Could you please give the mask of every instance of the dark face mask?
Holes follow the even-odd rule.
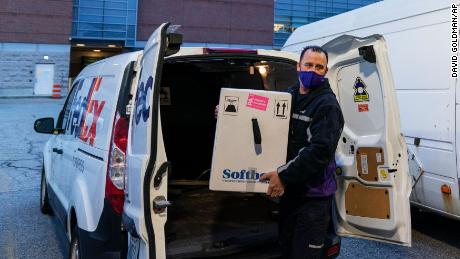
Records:
[[[298,71],[298,75],[300,80],[301,81],[303,86],[307,89],[312,89],[316,88],[321,85],[324,81],[325,80],[324,76],[322,76],[318,74],[313,71]]]

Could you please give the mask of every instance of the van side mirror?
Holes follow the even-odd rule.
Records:
[[[41,118],[36,120],[34,124],[34,130],[38,133],[53,134],[54,132],[54,118],[49,117],[47,118]]]

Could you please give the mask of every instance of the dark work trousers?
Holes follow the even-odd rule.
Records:
[[[289,259],[320,258],[324,244],[331,215],[332,197],[316,198],[291,197],[284,195],[280,198],[279,209],[279,239],[284,259]]]

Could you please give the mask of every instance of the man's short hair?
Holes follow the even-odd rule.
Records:
[[[299,62],[301,61],[304,55],[307,50],[310,50],[314,52],[320,53],[324,53],[326,57],[326,62],[328,62],[328,53],[324,49],[319,46],[315,45],[309,45],[311,46],[306,46],[302,51],[301,53]]]

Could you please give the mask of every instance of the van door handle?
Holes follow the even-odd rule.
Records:
[[[58,154],[63,154],[63,149],[53,148],[52,151]]]
[[[262,149],[261,142],[262,142],[261,133],[257,118],[252,118],[252,124],[254,141],[254,145],[256,154],[258,155],[262,153]]]
[[[156,214],[164,212],[166,208],[172,205],[172,202],[168,201],[164,196],[158,196],[154,198],[153,203],[153,209]]]

